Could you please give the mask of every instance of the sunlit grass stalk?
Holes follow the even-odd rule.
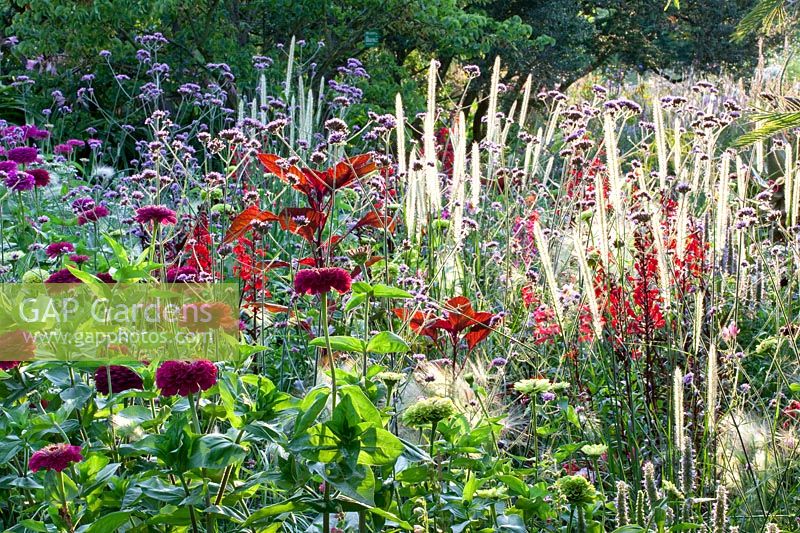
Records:
[[[549,252],[547,240],[538,221],[536,221],[533,226],[534,237],[542,266],[544,270],[547,283],[551,296],[553,308],[557,317],[559,324],[563,324],[563,315],[560,302],[558,296],[558,288],[552,263]]]

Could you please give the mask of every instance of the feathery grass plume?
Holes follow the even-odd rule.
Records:
[[[550,113],[549,120],[547,125],[546,132],[544,139],[544,145],[549,145],[552,141],[560,114],[563,107],[563,101],[559,100],[553,109]]]
[[[486,140],[493,143],[495,140],[496,122],[499,81],[500,75],[500,57],[496,56],[493,67],[491,81],[488,107],[487,114],[487,119]]]
[[[731,533],[740,533],[740,528],[737,526],[732,526],[729,531]]]
[[[717,254],[722,254],[727,236],[729,211],[730,179],[730,153],[726,151],[722,155],[719,171],[720,173],[720,179],[716,188],[718,193],[716,207],[716,217],[715,240],[714,244]]]
[[[692,442],[690,436],[685,436],[681,448],[680,453],[679,476],[680,490],[688,498],[690,494],[694,489],[695,472],[694,459],[694,452]]]
[[[602,172],[596,172],[594,178],[595,205],[594,210],[599,223],[599,234],[596,245],[598,245],[601,253],[601,260],[604,270],[608,272],[610,253],[606,202]]]
[[[786,142],[784,149],[785,156],[784,167],[784,198],[786,214],[786,223],[791,224],[791,215],[793,211],[792,201],[793,197],[794,168],[793,153],[794,147],[791,142]]]
[[[441,209],[441,193],[437,169],[435,141],[436,97],[436,81],[438,65],[436,59],[431,59],[428,74],[427,109],[424,121],[423,133],[424,141],[424,166],[426,192],[425,196],[430,213],[438,214]]]
[[[625,526],[629,524],[629,512],[628,508],[629,490],[629,486],[623,481],[620,480],[616,482],[616,494],[615,498],[616,506],[616,524],[618,528]]]
[[[592,322],[595,336],[598,340],[602,338],[602,321],[590,270],[583,247],[583,243],[577,228],[576,227],[573,237],[573,249],[578,262],[580,272],[584,282],[584,289],[592,317]]]
[[[704,301],[705,293],[702,289],[695,292],[695,300],[693,322],[693,349],[694,353],[698,352],[700,347],[702,327],[704,315]]]
[[[533,227],[534,238],[545,273],[546,280],[551,294],[552,303],[559,325],[563,324],[563,316],[560,303],[558,296],[558,288],[556,283],[555,274],[549,252],[547,239],[545,237],[540,224],[536,220]]]
[[[473,208],[477,209],[480,201],[481,179],[479,143],[473,141],[471,149],[470,167],[471,171],[471,180],[470,187],[471,203]]]
[[[499,143],[501,146],[505,146],[507,141],[507,137],[511,127],[515,115],[517,103],[518,102],[514,101],[507,115],[507,119],[506,123],[501,132]]]
[[[663,110],[659,98],[653,98],[653,112],[655,136],[658,163],[659,183],[661,189],[665,189],[668,164],[668,155],[666,145],[666,140],[664,123]]]
[[[406,181],[405,208],[405,222],[408,229],[408,233],[411,239],[416,242],[419,237],[416,228],[418,216],[418,211],[419,201],[418,197],[420,193],[419,189],[420,171],[415,168],[417,165],[416,150],[412,150],[408,167],[408,173]]]
[[[466,168],[466,145],[467,139],[465,123],[465,118],[463,112],[459,112],[456,121],[455,128],[451,136],[454,147],[454,157],[450,196],[450,208],[452,215],[451,233],[454,241],[457,246],[461,244],[462,240],[462,228],[465,198]]]
[[[291,93],[291,84],[293,72],[295,51],[295,36],[292,36],[290,43],[288,55],[287,69],[285,81],[284,94],[287,99]]]
[[[684,446],[684,408],[683,373],[681,367],[676,367],[673,376],[673,422],[674,426],[673,431],[675,448],[679,451],[679,456],[682,454]]]
[[[609,183],[609,200],[613,209],[614,213],[610,229],[612,230],[610,237],[612,240],[621,238],[623,234],[622,223],[625,214],[623,206],[622,191],[623,186],[621,174],[617,141],[616,122],[611,112],[606,112],[603,119],[604,129],[604,144],[606,151],[606,165],[608,173]]]
[[[648,511],[652,511],[658,504],[661,497],[655,479],[655,469],[653,463],[649,461],[643,465],[643,478],[642,482],[647,498]]]
[[[726,533],[728,519],[727,515],[728,511],[728,495],[727,490],[723,484],[719,483],[716,490],[715,500],[712,511],[712,533]]]
[[[692,172],[691,191],[695,192],[695,193],[699,191],[700,181],[700,174],[708,167],[702,163],[702,153],[698,150],[694,158],[694,162],[692,166]]]
[[[646,500],[647,498],[643,490],[641,489],[637,491],[634,505],[635,509],[635,513],[636,523],[643,527],[647,524],[647,517],[649,514],[649,509],[647,509]]]
[[[660,290],[664,303],[664,307],[668,310],[671,300],[670,282],[669,278],[671,270],[667,259],[665,243],[664,244],[660,213],[657,209],[652,209],[650,220],[654,246],[656,250]]]
[[[680,176],[681,174],[681,123],[680,119],[676,117],[674,120],[673,132],[674,140],[673,151],[675,176]]]
[[[765,526],[765,533],[780,533],[780,530],[777,524],[773,523],[767,523]]]
[[[764,143],[763,139],[759,139],[755,144],[755,167],[759,174],[762,174],[764,170]],[[763,120],[756,122],[756,129],[760,129],[764,124]]]
[[[527,143],[526,145],[523,162],[523,172],[521,180],[520,190],[525,191],[526,189],[527,179],[531,164],[532,157],[533,151],[533,143]]]
[[[737,195],[739,200],[742,201],[747,198],[747,189],[748,167],[743,161],[740,155],[736,153],[735,162],[735,167],[737,178]]]
[[[524,86],[522,102],[518,123],[520,128],[524,128],[527,116],[527,112],[529,104],[532,82],[532,74],[528,74]]]
[[[267,84],[266,77],[264,73],[262,73],[259,78],[259,121],[263,124],[267,124],[267,111],[268,107],[267,102]]]
[[[712,344],[708,354],[706,374],[706,400],[705,404],[707,429],[710,433],[714,432],[716,421],[717,390],[718,384],[718,374],[716,344]]]
[[[527,177],[530,172],[531,179],[535,176],[539,168],[539,164],[541,156],[543,144],[543,131],[542,127],[539,127],[534,141],[533,154],[530,166],[526,166],[525,171],[525,179],[527,183]]]
[[[395,100],[395,114],[397,125],[395,129],[397,144],[397,150],[398,172],[400,179],[408,183],[406,157],[405,121],[404,109],[401,94],[397,92]]]

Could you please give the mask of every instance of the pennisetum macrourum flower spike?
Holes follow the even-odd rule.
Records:
[[[619,528],[629,525],[630,521],[628,505],[629,499],[629,488],[626,482],[620,480],[616,482],[616,493],[615,497],[616,511],[616,526]]]

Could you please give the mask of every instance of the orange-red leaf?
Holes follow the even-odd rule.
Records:
[[[278,220],[278,217],[269,211],[261,211],[256,205],[252,205],[234,218],[223,240],[224,243],[230,243],[242,235],[249,230],[253,222],[257,220],[262,221],[271,221]]]

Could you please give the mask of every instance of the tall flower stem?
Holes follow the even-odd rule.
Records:
[[[331,412],[335,410],[337,398],[336,365],[330,341],[328,318],[328,296],[326,291],[321,294],[321,324],[325,339],[327,353],[329,358],[331,381]],[[323,513],[323,532],[330,533],[330,516],[327,509]],[[324,498],[326,508],[329,504],[330,500],[330,483],[324,479]]]
[[[332,405],[331,410],[335,410],[337,399],[337,387],[335,361],[333,352],[331,347],[328,320],[328,297],[327,292],[321,293],[321,324],[325,339],[327,353],[329,358],[330,365],[331,385],[331,399]]]

